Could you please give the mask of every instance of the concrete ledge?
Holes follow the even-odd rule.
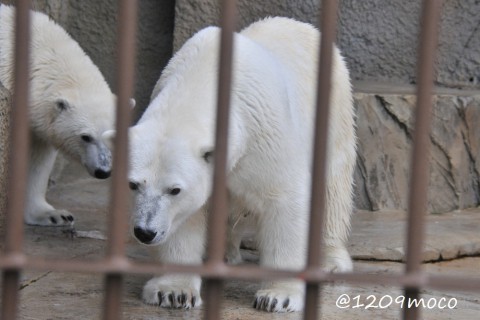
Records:
[[[359,211],[354,216],[352,220],[353,227],[349,247],[350,253],[354,259],[360,260],[383,261],[405,261],[405,243],[407,223],[407,216],[405,212],[399,211],[389,211],[377,212]],[[455,259],[466,256],[480,256],[480,209],[476,208],[442,214],[426,216],[426,233],[423,258],[423,262],[432,262]]]

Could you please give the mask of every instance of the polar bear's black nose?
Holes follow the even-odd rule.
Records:
[[[105,171],[101,169],[96,169],[94,173],[95,177],[98,179],[105,179],[109,177],[110,177],[111,171]]]
[[[143,229],[139,227],[134,227],[134,234],[137,239],[141,242],[145,244],[149,244],[155,237],[157,233],[151,230],[145,229]]]

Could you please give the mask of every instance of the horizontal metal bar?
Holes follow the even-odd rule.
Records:
[[[318,269],[295,271],[288,271],[261,267],[257,265],[223,266],[199,265],[195,266],[191,265],[160,264],[153,262],[145,262],[131,261],[127,259],[106,259],[90,261],[80,260],[59,260],[36,257],[15,257],[1,256],[0,261],[0,269],[16,270],[14,269],[64,272],[126,274],[155,274],[159,275],[168,273],[181,274],[197,274],[205,278],[219,279],[258,280],[264,280],[294,278],[306,281],[322,283],[343,282],[362,285],[376,285],[418,288],[429,288],[443,290],[480,291],[480,278],[471,278],[448,275],[435,275],[424,273],[393,274],[337,273],[326,273]]]

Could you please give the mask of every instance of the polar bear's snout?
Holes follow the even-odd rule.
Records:
[[[148,229],[144,229],[140,227],[134,227],[134,234],[137,239],[142,243],[146,244],[150,244],[157,234],[157,232]]]
[[[102,169],[96,169],[94,173],[95,177],[95,178],[100,179],[105,179],[109,177],[110,177],[111,172],[110,170],[106,171],[105,171]]]
[[[169,233],[171,224],[168,218],[168,215],[161,209],[165,207],[162,203],[162,197],[157,195],[148,195],[140,193],[134,197],[133,215],[131,221],[131,225],[133,228],[133,235],[141,244],[148,245],[156,245],[165,241]]]
[[[85,156],[82,160],[83,165],[85,166],[90,175],[98,179],[105,179],[110,177],[111,173],[112,162],[111,157],[111,153],[109,149],[102,143],[98,141],[93,141],[87,146]]]
[[[136,239],[141,243],[147,245],[153,245],[157,244],[161,242],[165,239],[166,235],[166,231],[157,231],[152,229],[140,227],[138,225],[134,227],[133,232]]]

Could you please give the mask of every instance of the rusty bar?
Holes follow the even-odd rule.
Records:
[[[338,0],[322,0],[322,11],[320,25],[322,34],[321,38],[318,74],[317,82],[316,119],[315,124],[311,197],[311,207],[309,231],[308,250],[307,268],[319,268],[321,259],[321,251],[320,247],[322,242],[323,228],[323,224],[325,212],[326,192],[326,180],[328,133],[330,92],[331,88],[332,61],[333,45],[336,35]],[[317,304],[320,292],[320,285],[316,283],[307,282],[304,319],[318,319],[318,311]]]
[[[206,281],[205,294],[205,319],[209,319],[217,320],[221,319],[220,313],[221,309],[221,304],[224,285],[224,280],[217,278],[213,278]]]
[[[0,270],[21,269],[42,271],[63,272],[93,273],[98,274],[140,274],[147,275],[156,274],[160,275],[172,273],[181,274],[190,274],[194,273],[206,278],[214,278],[246,280],[269,280],[293,278],[300,279],[307,281],[323,283],[342,282],[359,285],[379,285],[395,287],[415,287],[449,291],[457,291],[480,292],[480,278],[468,278],[451,275],[431,275],[424,273],[400,274],[376,274],[354,273],[325,273],[320,270],[300,271],[291,271],[262,267],[255,265],[243,265],[239,266],[227,265],[219,271],[217,267],[209,265],[196,266],[192,265],[160,264],[156,262],[143,262],[127,261],[101,260],[87,261],[79,259],[65,260],[40,257],[24,257],[20,260],[15,257],[0,257]]]
[[[406,273],[412,273],[421,272],[421,266],[423,250],[425,217],[427,205],[429,174],[429,168],[430,126],[431,118],[435,55],[438,39],[438,27],[441,10],[441,0],[425,0],[422,7],[420,42],[417,66],[417,96],[414,137],[414,142],[411,165],[411,171],[407,236],[406,267]],[[417,308],[404,308],[404,319],[418,319],[418,313]],[[406,298],[418,298],[419,294],[418,288],[405,288],[405,294]]]
[[[110,207],[108,249],[107,258],[118,264],[126,263],[125,252],[127,229],[127,210],[129,206],[129,192],[127,186],[128,158],[128,128],[131,123],[131,108],[130,99],[133,95],[135,64],[135,54],[137,15],[137,0],[120,0],[119,5],[117,47],[117,95],[116,132],[113,159],[112,191]],[[104,319],[121,319],[121,306],[123,282],[123,276],[119,273],[107,273],[105,281]]]
[[[15,42],[14,84],[13,101],[11,113],[12,121],[10,136],[10,143],[8,181],[8,192],[6,212],[7,214],[7,225],[5,229],[5,250],[6,254],[21,253],[23,246],[23,235],[24,233],[23,222],[24,203],[26,188],[28,170],[29,144],[29,124],[28,113],[29,91],[28,81],[29,79],[29,32],[30,26],[29,5],[29,1],[17,1],[15,35]]]
[[[28,114],[29,92],[29,67],[30,17],[29,13],[30,1],[26,0],[19,0],[16,7],[15,32],[14,90],[11,117],[9,157],[8,182],[6,212],[5,241],[5,254],[17,259],[22,255],[24,231],[23,222],[25,197],[27,180],[29,151],[29,123]],[[3,271],[2,302],[1,319],[16,319],[18,305],[18,291],[20,272],[19,267]]]
[[[20,277],[20,273],[19,270],[4,270],[3,274],[2,291],[2,306],[1,319],[16,319],[17,310],[18,306],[18,293]]]
[[[127,184],[128,160],[128,128],[131,124],[132,108],[130,103],[130,99],[133,95],[134,76],[135,68],[135,56],[137,9],[137,0],[120,0],[119,5],[118,28],[117,51],[118,56],[117,65],[118,72],[117,77],[117,87],[116,89],[118,98],[117,103],[116,125],[115,146],[113,152],[112,191],[110,206],[108,249],[108,255],[111,257],[124,257],[125,243],[127,232],[127,209],[129,205],[129,192]]]
[[[213,182],[213,190],[211,200],[211,210],[208,223],[209,228],[208,237],[208,263],[223,263],[225,248],[226,228],[228,210],[227,197],[226,177],[227,149],[230,101],[230,95],[232,72],[233,38],[233,34],[235,26],[235,0],[223,0],[222,5],[221,25],[220,62],[218,84],[216,134],[216,140],[214,156],[215,168]]]
[[[117,320],[122,318],[121,305],[123,294],[123,274],[115,274],[109,273],[105,278],[105,285],[106,291],[104,305],[104,319],[113,320]]]
[[[213,182],[213,190],[211,200],[211,211],[208,218],[207,251],[207,263],[220,269],[224,266],[224,256],[226,244],[226,231],[228,211],[226,178],[228,129],[231,91],[232,73],[233,39],[233,33],[235,29],[236,19],[236,0],[224,0],[222,3],[220,21],[221,33],[217,99],[216,136],[214,159],[215,164]],[[209,297],[206,300],[205,315],[206,319],[220,319],[220,309],[222,288],[223,286],[222,281],[210,279],[206,281],[206,295]]]

